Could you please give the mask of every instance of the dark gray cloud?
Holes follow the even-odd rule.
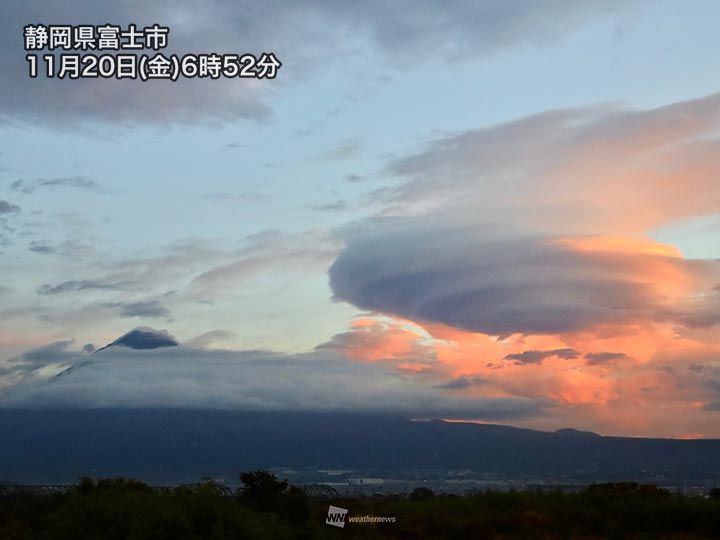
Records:
[[[95,181],[82,176],[77,176],[73,177],[39,178],[34,180],[28,181],[21,179],[14,181],[11,185],[11,189],[18,192],[29,194],[39,189],[45,188],[68,187],[93,191],[101,189],[99,184]]]
[[[136,317],[145,318],[158,318],[170,316],[170,311],[159,303],[156,299],[151,301],[131,302],[120,302],[104,303],[103,306],[111,308],[117,308],[121,317],[130,318]]]
[[[337,4],[330,0],[321,4],[325,10],[335,3],[338,15],[334,21],[344,26],[349,25],[357,32],[370,34],[376,46],[394,62],[416,63],[429,59],[442,59],[453,62],[468,58],[476,58],[499,52],[509,47],[524,44],[540,45],[554,43],[584,23],[610,16],[616,16],[621,9],[627,9],[638,2],[629,2],[592,0],[581,3],[558,0],[524,1],[509,3],[498,0],[463,0],[453,3],[450,10],[447,3],[437,0],[403,0],[389,4],[380,0],[373,0],[359,4]]]
[[[688,367],[689,370],[696,373],[701,373],[707,371],[711,371],[712,367],[708,364],[693,364]]]
[[[4,200],[0,200],[0,247],[12,245],[10,238],[16,231],[15,227],[11,226],[10,223],[11,216],[20,213],[21,210],[19,206],[10,203]]]
[[[9,75],[0,82],[0,91],[8,98],[0,108],[0,119],[6,123],[40,122],[63,128],[99,120],[123,125],[142,124],[160,124],[265,118],[270,111],[252,82],[242,80],[214,81],[196,79],[179,82],[159,81],[149,83],[133,80],[30,78],[22,44],[23,27],[28,23],[65,24],[136,24],[140,27],[157,23],[171,26],[168,52],[183,53],[215,52],[254,53],[273,50],[273,39],[267,34],[261,37],[259,25],[265,33],[271,25],[249,9],[216,3],[208,3],[200,6],[190,1],[145,3],[138,0],[129,0],[99,5],[85,0],[67,0],[48,5],[38,0],[4,7],[0,33],[8,37],[8,45],[0,56],[0,68]]]
[[[702,409],[705,411],[709,411],[713,412],[720,411],[720,400],[716,400],[718,401],[709,402],[703,405]]]
[[[89,290],[107,290],[114,291],[123,289],[128,284],[122,283],[114,283],[92,280],[79,280],[77,281],[66,281],[54,286],[47,284],[41,285],[37,290],[37,294],[42,295],[53,295],[70,292],[75,292]]]
[[[356,174],[347,174],[345,177],[345,181],[351,183],[359,183],[364,181],[365,179],[364,177]]]
[[[519,364],[531,364],[540,363],[547,358],[554,357],[565,359],[574,359],[579,357],[580,353],[572,348],[562,348],[564,349],[544,350],[529,350],[521,353],[509,354],[503,358],[507,360],[512,360]]]
[[[229,122],[241,119],[265,119],[270,113],[269,98],[274,85],[266,80],[259,84],[243,80],[186,80],[179,82],[87,79],[81,80],[30,78],[22,45],[22,28],[29,23],[70,24],[162,24],[171,26],[169,53],[231,52],[243,54],[273,51],[283,63],[279,77],[289,80],[302,80],[333,63],[365,53],[389,69],[437,59],[457,61],[493,54],[514,46],[552,44],[586,23],[617,16],[617,12],[638,1],[594,0],[579,2],[556,0],[523,1],[520,6],[500,0],[465,0],[454,2],[451,9],[441,0],[385,2],[378,0],[360,3],[325,1],[293,3],[281,2],[224,1],[197,3],[189,0],[148,2],[137,0],[98,3],[87,0],[67,0],[50,3],[32,0],[3,4],[0,34],[7,37],[0,58],[0,68],[5,75],[0,82],[0,119],[6,122],[42,122],[64,127],[80,121],[106,121],[127,124],[205,122]]]
[[[95,354],[77,356],[75,361],[68,362],[61,346],[58,351],[63,364],[72,364],[74,368],[48,380],[31,379],[13,386],[0,397],[0,407],[145,407],[150,406],[227,408],[257,410],[303,410],[388,412],[419,418],[433,417],[498,420],[530,417],[540,414],[547,404],[539,400],[512,398],[471,398],[460,400],[411,377],[391,371],[379,364],[347,361],[329,351],[317,351],[307,354],[285,355],[264,351],[207,351],[178,346],[168,350],[139,351],[121,347],[112,347]]]
[[[19,206],[0,199],[0,247],[12,245],[10,238],[10,236],[16,232],[16,228],[10,225],[10,221],[15,215],[20,213],[21,209]]]
[[[339,200],[334,202],[323,204],[315,207],[316,210],[321,211],[333,211],[346,210],[347,206],[346,202],[342,200]]]
[[[629,357],[625,353],[619,352],[596,352],[594,353],[588,353],[584,355],[588,365],[597,365],[605,363],[610,361],[628,359]]]
[[[434,386],[437,388],[455,390],[460,390],[468,388],[474,386],[487,384],[487,380],[482,378],[476,377],[461,376],[444,383],[436,385]]]
[[[95,249],[91,246],[73,239],[73,240],[64,241],[54,245],[44,240],[34,240],[30,242],[28,249],[33,252],[45,255],[56,255],[70,259],[78,260],[94,253]]]
[[[19,206],[10,203],[4,200],[0,200],[0,215],[6,214],[19,213],[21,209]]]
[[[44,242],[38,241],[32,241],[28,248],[32,252],[40,254],[53,254],[57,253],[56,248]]]
[[[698,328],[710,328],[720,324],[720,301],[717,297],[705,303],[702,308],[685,313],[677,313],[677,319],[687,326]]]

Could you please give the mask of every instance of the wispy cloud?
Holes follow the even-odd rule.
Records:
[[[363,146],[363,140],[357,136],[352,138],[349,138],[339,143],[334,147],[326,151],[320,153],[316,155],[316,159],[322,160],[333,161],[348,159],[359,154]]]
[[[75,176],[73,177],[41,178],[28,181],[21,179],[14,181],[11,185],[11,189],[17,192],[26,194],[30,194],[39,189],[47,188],[51,189],[61,187],[67,187],[85,190],[98,191],[101,189],[99,184],[95,181],[82,176]]]
[[[57,253],[56,248],[46,243],[38,241],[32,241],[28,248],[32,252],[45,255],[53,254]]]
[[[66,281],[53,286],[46,284],[41,285],[37,290],[38,295],[55,295],[70,292],[74,292],[90,290],[105,290],[114,291],[121,290],[127,286],[127,283],[113,283],[94,280],[89,280],[85,279],[76,281]]]
[[[133,302],[112,302],[101,304],[105,307],[111,308],[119,310],[119,316],[126,318],[164,318],[170,316],[170,311],[156,300]]]
[[[347,203],[343,200],[339,200],[337,201],[331,202],[319,205],[315,207],[316,210],[325,212],[326,211],[338,211],[347,209]]]
[[[7,214],[19,213],[21,209],[19,206],[10,203],[4,200],[0,200],[0,215]]]

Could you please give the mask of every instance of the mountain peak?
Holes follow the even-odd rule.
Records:
[[[111,343],[95,352],[99,352],[110,347],[117,346],[122,346],[134,349],[145,350],[167,347],[177,346],[179,342],[165,330],[158,330],[148,327],[138,327],[123,335]]]

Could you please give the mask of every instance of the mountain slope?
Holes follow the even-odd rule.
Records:
[[[511,477],[529,476],[583,481],[630,480],[664,482],[714,478],[720,471],[720,440],[636,439],[562,432],[551,433],[501,426],[436,421],[415,422],[399,417],[337,414],[164,409],[26,410],[0,410],[0,477],[19,482],[72,482],[82,475],[135,477],[162,484],[189,481],[205,476],[236,478],[238,471],[277,467],[320,469],[332,468],[381,471],[399,477],[421,469],[441,471],[466,469]]]

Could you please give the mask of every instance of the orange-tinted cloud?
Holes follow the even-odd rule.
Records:
[[[470,130],[436,139],[417,153],[389,161],[387,171],[405,181],[387,192],[389,204],[382,217],[355,231],[329,273],[335,295],[365,309],[417,322],[435,338],[437,360],[453,367],[455,373],[509,372],[507,357],[534,358],[553,350],[574,349],[582,357],[564,360],[557,369],[577,362],[579,369],[603,378],[602,388],[628,365],[652,363],[657,356],[700,348],[710,352],[720,341],[720,260],[686,260],[678,248],[649,240],[652,229],[682,219],[720,212],[720,93],[647,111],[604,106],[548,111],[494,126]],[[581,381],[587,377],[565,375],[564,380]],[[538,370],[549,369],[544,360]]]
[[[483,223],[504,223],[552,234],[607,234],[637,237],[656,227],[676,220],[720,211],[720,154],[717,136],[720,129],[720,93],[698,99],[676,103],[650,110],[634,110],[601,106],[548,111],[498,125],[470,130],[435,140],[418,153],[395,159],[388,166],[388,172],[407,180],[392,192],[390,210],[396,213],[416,212],[418,208],[433,208],[440,212],[450,211],[452,216],[479,216]]]
[[[709,420],[713,400],[720,398],[720,344],[712,345],[680,335],[667,323],[638,324],[621,327],[602,328],[560,335],[511,335],[503,338],[460,330],[442,325],[394,321],[384,316],[363,318],[352,324],[341,340],[333,339],[333,347],[361,343],[362,347],[351,347],[344,352],[347,358],[359,361],[388,359],[409,375],[420,376],[439,391],[460,400],[479,398],[514,398],[543,400],[554,404],[545,415],[525,421],[521,425],[545,429],[573,426],[608,433],[635,436],[654,434],[666,436],[720,436]]]
[[[317,347],[319,349],[332,349],[341,351],[347,359],[362,361],[402,360],[416,359],[421,360],[433,357],[432,348],[426,343],[427,339],[423,336],[419,330],[412,328],[400,321],[389,319],[379,319],[367,317],[362,317],[352,321],[348,331],[334,336],[330,341]],[[413,366],[405,361],[402,368],[414,371],[422,371],[420,363]]]

